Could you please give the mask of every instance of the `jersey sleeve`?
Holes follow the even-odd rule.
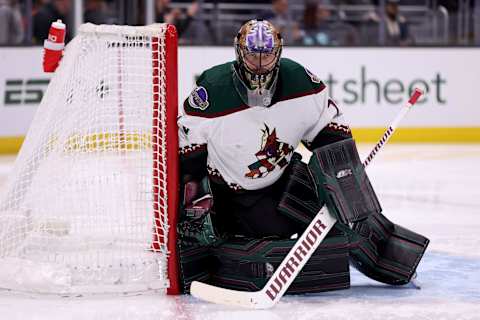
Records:
[[[177,121],[178,126],[179,146],[180,162],[181,174],[184,178],[188,176],[188,180],[191,178],[196,179],[200,179],[207,174],[207,146],[209,127],[209,119],[190,115],[188,115],[185,111],[184,105],[189,103],[187,98],[182,106],[180,106]]]
[[[350,128],[345,120],[341,109],[332,98],[328,96],[328,91],[326,88],[313,96],[316,119],[311,127],[306,132],[302,140],[306,147],[311,150],[331,143],[352,137]]]

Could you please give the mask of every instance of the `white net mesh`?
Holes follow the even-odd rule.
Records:
[[[166,162],[165,69],[165,24],[145,27],[96,26],[88,24],[83,25],[78,36],[68,45],[62,62],[51,82],[16,162],[14,171],[7,184],[6,192],[0,199],[0,288],[31,292],[67,294],[99,292],[135,292],[163,288],[169,284],[166,274],[167,251],[165,246],[168,227],[166,213],[166,188],[167,166]],[[157,202],[154,190],[163,196]]]

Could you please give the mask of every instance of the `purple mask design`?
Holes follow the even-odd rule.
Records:
[[[258,24],[252,28],[246,37],[246,43],[248,51],[254,53],[272,53],[274,46],[274,38],[272,34],[271,30],[269,30],[268,26],[262,22],[258,22]]]

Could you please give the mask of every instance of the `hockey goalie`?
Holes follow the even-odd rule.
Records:
[[[254,292],[262,288],[321,207],[326,204],[330,212],[335,215],[337,222],[289,288],[288,293],[306,293],[349,288],[350,284],[349,262],[370,278],[390,285],[403,285],[411,280],[429,242],[426,238],[391,222],[385,216],[360,160],[348,125],[343,118],[341,109],[328,95],[326,86],[316,75],[294,61],[282,57],[282,37],[270,22],[263,20],[251,20],[242,26],[235,39],[236,60],[207,69],[197,80],[196,86],[181,107],[178,120],[180,145],[182,198],[180,220],[177,228],[180,235],[178,243],[179,250],[181,282],[184,292],[188,292],[191,282],[197,280],[225,288]],[[295,151],[301,142],[313,153],[307,165]]]

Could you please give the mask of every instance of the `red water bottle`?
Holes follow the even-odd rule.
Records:
[[[43,68],[44,72],[55,72],[63,55],[63,50],[65,46],[65,42],[66,26],[61,20],[56,20],[58,21],[52,23],[49,32],[48,38],[44,42],[44,51]]]

